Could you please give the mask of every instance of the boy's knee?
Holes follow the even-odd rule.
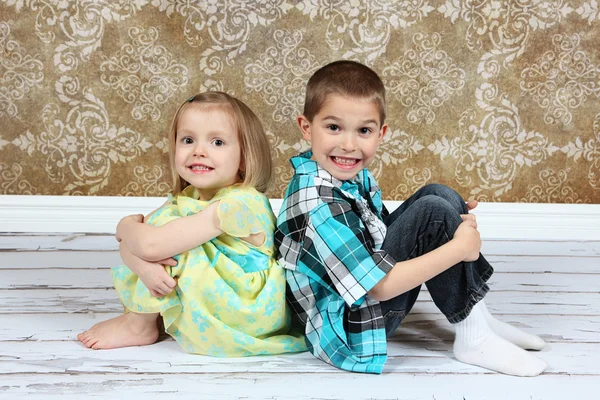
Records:
[[[430,195],[439,197],[444,199],[451,204],[452,204],[455,210],[460,213],[467,213],[467,209],[464,201],[462,197],[453,189],[447,186],[440,184],[435,183],[426,185],[423,189],[426,195]]]
[[[462,221],[459,211],[457,211],[454,205],[448,200],[440,196],[431,194],[433,195],[426,195],[415,201],[416,209],[421,211],[424,215],[421,216],[427,219],[451,221],[458,223]]]

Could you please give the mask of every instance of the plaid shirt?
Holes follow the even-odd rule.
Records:
[[[381,247],[387,230],[382,220],[387,213],[382,203],[380,190],[374,178],[367,169],[362,170],[353,181],[339,181],[309,158],[313,155],[310,151],[290,159],[296,172],[289,185],[278,217],[275,238],[279,253],[279,262],[286,270],[288,285],[288,301],[305,327],[309,351],[318,358],[342,369],[358,372],[381,373],[387,358],[386,333],[379,302],[367,296],[367,292],[377,284],[396,263]]]

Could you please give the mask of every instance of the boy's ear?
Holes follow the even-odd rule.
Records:
[[[309,120],[303,115],[301,115],[297,117],[297,122],[300,129],[302,133],[303,138],[308,141],[311,141],[311,124]]]
[[[387,133],[388,129],[388,125],[386,124],[384,124],[381,128],[379,132],[379,136],[378,141],[379,145],[383,140],[384,138]]]

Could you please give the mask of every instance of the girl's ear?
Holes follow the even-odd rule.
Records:
[[[310,142],[311,140],[311,122],[303,115],[301,115],[297,117],[297,122],[300,129],[302,133],[303,138],[308,141]]]

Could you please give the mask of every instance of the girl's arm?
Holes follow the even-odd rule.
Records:
[[[389,273],[368,292],[371,297],[379,301],[385,301],[404,293],[423,283],[456,264],[462,261],[473,261],[478,260],[481,241],[475,220],[468,219],[461,223],[456,231],[452,240],[432,251],[416,258],[396,263]]]
[[[220,228],[220,220],[217,213],[218,201],[210,205],[205,209],[196,214],[171,221],[161,226],[157,227],[142,223],[139,216],[131,216],[123,218],[117,228],[117,235],[134,255],[147,261],[158,261],[194,248],[218,236],[223,232]]]
[[[141,279],[143,283],[149,290],[153,297],[160,297],[166,295],[172,291],[176,285],[176,281],[167,272],[164,266],[158,263],[154,263],[143,260],[131,253],[125,244],[121,241],[120,246],[120,254],[124,264],[136,275]],[[176,265],[176,261],[172,259],[166,261],[168,265],[172,266]]]

